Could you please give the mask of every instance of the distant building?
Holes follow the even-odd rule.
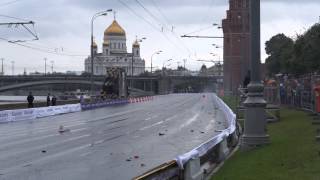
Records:
[[[249,0],[229,0],[229,8],[226,19],[223,19],[222,24],[224,36],[224,90],[227,92],[231,92],[236,93],[239,86],[243,84],[244,79],[249,70],[250,46],[250,36],[249,13]]]
[[[132,75],[131,71],[133,70],[133,75],[138,75],[144,72],[145,68],[145,62],[140,56],[140,45],[137,40],[133,43],[132,48],[132,53],[127,53],[126,38],[126,34],[124,29],[120,26],[115,19],[110,26],[104,31],[104,40],[102,46],[102,52],[98,54],[98,47],[96,43],[94,43],[94,50],[93,71],[94,75],[106,75],[106,67],[120,67],[125,69],[127,75]],[[91,73],[91,56],[85,59],[85,72]],[[133,60],[133,66],[131,65]]]
[[[219,64],[217,64],[208,68],[207,69],[207,75],[210,76],[223,76],[223,65]]]

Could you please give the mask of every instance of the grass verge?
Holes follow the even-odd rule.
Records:
[[[281,121],[279,122],[268,125],[268,133],[270,136],[271,144],[261,148],[246,152],[239,151],[225,163],[218,173],[213,176],[211,180],[320,180],[320,144],[315,141],[316,131],[316,126],[311,125],[311,121],[312,117],[308,116],[305,112],[289,109],[281,109]]]

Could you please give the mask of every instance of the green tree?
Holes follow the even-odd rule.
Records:
[[[265,47],[266,52],[269,56],[266,60],[267,70],[268,68],[269,75],[280,73],[289,73],[291,69],[292,53],[293,53],[294,41],[290,38],[286,36],[283,34],[278,34],[274,36],[273,36],[270,40],[266,42],[266,49]]]
[[[319,52],[320,46],[320,24],[315,24],[308,30],[302,35],[298,36],[294,46],[294,59],[292,65],[293,66],[292,73],[297,74],[310,73],[315,72],[319,72],[320,64],[320,50]]]

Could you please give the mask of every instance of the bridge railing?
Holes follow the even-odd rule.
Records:
[[[190,151],[184,154],[177,156],[174,160],[165,163],[137,177],[133,178],[133,180],[144,180],[159,179],[163,180],[180,179],[202,179],[206,177],[209,177],[211,173],[221,162],[225,160],[230,153],[237,145],[240,133],[238,127],[236,123],[236,116],[230,108],[219,98],[215,95],[215,104],[216,110],[220,110],[224,118],[228,123],[228,127],[225,129],[218,132],[220,133],[213,137],[206,142],[202,144]]]

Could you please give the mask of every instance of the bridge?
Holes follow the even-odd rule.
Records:
[[[166,94],[172,92],[178,92],[183,91],[188,88],[194,91],[199,92],[208,89],[213,92],[216,87],[217,83],[217,79],[222,77],[212,77],[190,76],[135,76],[133,77],[128,77],[129,91],[133,91],[143,93],[151,92],[155,94]],[[77,76],[2,76],[0,79],[0,92],[4,92],[9,91],[22,89],[28,87],[46,86],[59,85],[67,86],[73,90],[80,89],[85,90],[89,90],[91,83],[89,77]],[[96,90],[100,89],[104,80],[105,76],[94,76],[94,86]],[[65,91],[62,87],[60,91]]]

